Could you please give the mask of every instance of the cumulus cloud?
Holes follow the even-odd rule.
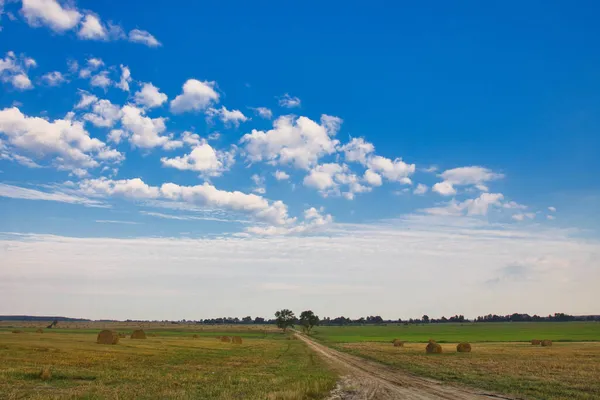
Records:
[[[283,171],[278,170],[273,174],[275,178],[275,179],[279,181],[284,180],[288,180],[290,177],[290,175]]]
[[[363,138],[353,138],[350,142],[342,146],[341,150],[344,154],[346,161],[351,162],[358,162],[366,166],[367,160],[367,156],[371,155],[375,150],[375,148],[373,144],[365,141]]]
[[[205,176],[218,176],[229,169],[234,162],[233,153],[216,150],[206,142],[204,141],[194,147],[190,153],[179,157],[170,158],[164,157],[160,159],[163,166],[175,168],[181,170],[187,170],[200,172]]]
[[[556,208],[552,206],[551,206],[547,208],[549,209],[548,210],[551,212],[556,212]]]
[[[248,194],[238,191],[230,191],[220,190],[208,183],[194,186],[183,186],[173,183],[164,183],[160,187],[148,185],[139,178],[123,180],[112,180],[105,178],[80,180],[78,193],[94,198],[113,196],[120,196],[137,200],[146,199],[164,199],[174,201],[182,201],[197,205],[221,209],[227,211],[240,212],[248,214],[261,221],[277,226],[293,224],[296,218],[289,218],[287,205],[280,201],[270,201],[261,196],[254,194]]]
[[[97,16],[90,14],[85,16],[77,35],[80,39],[93,40],[108,40],[108,33],[106,29],[102,24],[100,20]]]
[[[513,214],[511,218],[516,221],[523,221],[527,219],[531,220],[535,218],[535,213],[521,213],[519,214]]]
[[[440,194],[444,196],[450,196],[456,194],[456,190],[450,182],[445,181],[443,182],[439,182],[433,185],[432,190],[432,191]]]
[[[351,172],[346,164],[329,163],[319,165],[310,170],[309,174],[303,180],[303,185],[319,190],[320,194],[325,197],[332,196],[342,196],[349,200],[354,199],[356,193],[370,192],[372,188],[361,184],[359,177]],[[347,191],[342,191],[343,186],[347,187]]]
[[[435,184],[433,187],[433,191],[446,196],[456,194],[455,186],[467,186],[471,185],[483,192],[487,192],[489,190],[486,184],[487,182],[503,178],[504,174],[496,173],[486,168],[477,166],[470,166],[468,167],[463,167],[447,170],[439,175],[445,181]]]
[[[380,156],[372,156],[367,159],[367,166],[373,171],[381,174],[387,179],[391,181],[399,182],[403,184],[411,184],[412,182],[409,177],[409,176],[413,174],[415,170],[415,165],[404,163],[400,157],[393,160]]]
[[[67,82],[67,80],[61,72],[57,71],[52,71],[54,72],[49,72],[43,75],[41,79],[46,85],[51,86],[59,86],[63,83]]]
[[[300,107],[301,104],[301,100],[297,97],[293,97],[286,93],[279,100],[279,105],[286,108],[291,108]]]
[[[273,124],[273,129],[268,131],[253,130],[242,137],[241,142],[244,147],[246,158],[252,162],[266,161],[275,164],[285,165],[289,164],[301,169],[307,169],[316,164],[321,157],[334,153],[339,142],[331,137],[332,131],[322,124],[317,123],[306,117],[283,116],[276,119]]]
[[[74,8],[63,6],[55,0],[23,0],[21,12],[30,26],[35,27],[45,26],[56,32],[61,33],[74,28],[78,24],[83,16]]]
[[[265,180],[264,176],[261,176],[257,174],[251,175],[251,179],[255,185],[255,186],[252,191],[259,194],[264,194],[266,193]]]
[[[129,32],[128,38],[130,42],[139,43],[143,44],[149,47],[158,47],[162,45],[154,36],[147,31],[138,29],[134,29]]]
[[[170,104],[172,112],[176,114],[192,111],[203,111],[214,103],[219,102],[219,94],[214,90],[215,85],[215,81],[201,81],[194,79],[188,79],[182,87],[183,93],[177,96]]]
[[[130,105],[124,105],[121,110],[122,115],[121,120],[122,127],[130,143],[136,147],[143,148],[166,147],[172,138],[169,136],[161,135],[166,131],[165,118],[160,117],[158,118],[151,118],[146,116],[143,109]]]
[[[130,88],[129,87],[129,83],[132,81],[130,69],[126,66],[122,65],[120,65],[121,73],[120,81],[114,85],[122,90],[129,92]]]
[[[208,108],[206,112],[208,120],[210,120],[215,117],[222,121],[226,125],[233,125],[238,127],[240,123],[248,121],[248,118],[239,110],[229,110],[224,106],[218,109]]]
[[[36,66],[36,62],[31,58],[21,55],[17,57],[14,52],[10,51],[6,53],[5,59],[0,58],[0,81],[12,85],[12,87],[18,90],[25,90],[32,89],[33,85],[27,74],[29,69]]]
[[[159,88],[158,88],[151,83],[144,83],[142,87],[139,91],[135,93],[134,98],[135,103],[139,105],[148,109],[158,107],[165,103],[168,98],[166,94],[160,92]]]
[[[116,122],[121,118],[122,114],[120,107],[117,105],[112,104],[109,100],[102,100],[96,101],[92,107],[92,113],[86,113],[83,118],[93,124],[97,127],[103,127],[108,128],[113,127]]]
[[[421,195],[425,194],[428,190],[428,186],[424,184],[419,183],[415,189],[414,189],[413,193],[417,195]]]
[[[265,119],[272,119],[273,115],[272,110],[266,107],[258,107],[254,108],[250,107],[255,113],[257,115]]]
[[[369,185],[374,186],[381,186],[382,184],[382,176],[377,173],[369,169],[365,171],[364,175],[364,179]]]
[[[58,168],[80,172],[100,165],[99,160],[121,161],[122,157],[120,153],[108,148],[103,142],[95,138],[91,138],[81,122],[65,119],[58,119],[51,122],[38,117],[27,117],[17,107],[4,109],[0,111],[0,132],[8,138],[8,144],[16,151],[21,150],[38,159],[51,159]]]
[[[273,236],[294,235],[311,233],[315,232],[332,223],[334,218],[329,214],[323,215],[321,210],[312,207],[304,211],[304,221],[298,224],[291,226],[255,226],[247,228],[245,232],[260,236]]]
[[[490,207],[502,207],[503,194],[497,193],[482,193],[479,197],[472,199],[468,199],[462,202],[458,202],[454,199],[442,207],[435,207],[421,210],[428,214],[443,216],[458,216],[462,215],[475,216],[486,216]]]
[[[87,92],[83,90],[79,90],[80,97],[80,101],[75,105],[75,109],[83,109],[87,108],[91,105],[98,101],[98,97],[94,95]]]
[[[90,82],[91,86],[95,87],[99,87],[105,89],[112,85],[113,84],[112,80],[108,77],[108,71],[102,71],[90,78]]]

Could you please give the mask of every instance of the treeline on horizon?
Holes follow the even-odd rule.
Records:
[[[396,320],[386,320],[379,316],[370,316],[353,319],[342,316],[334,318],[326,317],[320,320],[319,325],[326,326],[365,325],[398,324],[411,324],[464,323],[505,322],[559,322],[582,321],[600,321],[600,315],[593,315],[575,316],[562,313],[556,313],[552,315],[544,316],[514,313],[510,315],[503,315],[490,314],[472,319],[468,319],[461,315],[457,315],[447,318],[443,316],[437,319],[424,315],[420,318],[404,320],[400,318]],[[124,322],[159,322],[175,324],[184,323],[190,323],[210,325],[225,324],[256,324],[273,325],[277,323],[276,319],[246,316],[242,318],[234,317],[213,318],[209,319],[172,321],[168,320],[134,320],[128,319]],[[49,316],[41,316],[14,315],[10,316],[0,316],[0,320],[5,321],[51,321],[74,322],[122,322],[118,320],[93,320],[89,319]]]

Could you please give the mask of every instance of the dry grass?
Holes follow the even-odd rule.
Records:
[[[130,337],[132,339],[147,339],[146,334],[143,329],[138,329],[133,331]]]
[[[461,343],[459,343],[456,347],[457,352],[471,352],[471,346],[469,343],[463,342]]]
[[[444,353],[434,357],[423,353],[423,343],[406,343],[403,351],[399,352],[384,343],[358,343],[338,344],[337,348],[382,362],[421,375],[528,398],[578,400],[600,399],[600,343],[554,343],[553,347],[544,347],[532,346],[528,343],[477,343],[473,344],[474,353],[456,353],[456,344],[441,344]]]
[[[426,353],[435,353],[437,354],[442,353],[442,349],[441,345],[438,344],[433,341],[430,341],[427,345],[425,351],[426,349]]]
[[[108,330],[102,330],[102,331],[98,333],[97,340],[97,344],[102,344],[113,345],[118,344],[119,340],[119,336],[116,331]]]
[[[23,398],[36,400],[47,399],[228,399],[323,399],[335,385],[336,375],[300,341],[286,341],[284,335],[256,336],[244,336],[244,344],[221,343],[212,336],[190,340],[189,334],[164,331],[164,335],[146,340],[125,340],[117,346],[99,346],[94,343],[95,333],[60,333],[53,330],[43,335],[13,335],[5,331],[0,333],[0,398],[14,399]],[[41,382],[41,368],[51,368],[51,378]]]

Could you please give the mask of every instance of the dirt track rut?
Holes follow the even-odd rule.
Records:
[[[430,399],[458,399],[462,400],[481,399],[514,399],[512,398],[490,393],[485,393],[476,389],[464,388],[448,385],[435,380],[414,376],[404,372],[393,369],[379,363],[341,352],[325,346],[301,334],[296,334],[297,338],[303,341],[312,349],[335,367],[340,370],[344,376],[338,387],[332,395],[331,400],[378,400],[401,399],[417,400]]]

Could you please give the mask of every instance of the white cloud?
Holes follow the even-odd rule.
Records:
[[[284,180],[288,180],[290,177],[290,175],[283,171],[277,170],[276,172],[275,170],[274,177],[279,181]]]
[[[126,67],[128,66],[120,65],[121,73],[121,77],[119,82],[114,85],[122,90],[129,92],[130,88],[129,87],[129,83],[132,81],[130,68]]]
[[[283,301],[292,309],[319,308],[320,315],[358,317],[372,313],[374,303],[383,318],[404,319],[434,312],[436,317],[461,313],[470,318],[494,312],[503,315],[522,309],[530,314],[549,315],[559,309],[571,314],[584,315],[597,313],[597,285],[600,275],[596,260],[600,259],[599,240],[572,238],[563,230],[514,224],[508,227],[466,226],[467,218],[448,220],[429,216],[361,226],[332,225],[327,236],[224,238],[81,238],[47,235],[3,235],[0,239],[0,260],[13,268],[0,268],[0,313],[30,314],[33,309],[40,314],[83,315],[89,318],[128,318],[177,320],[196,315],[264,315]],[[524,266],[526,277],[492,285],[485,283],[497,279],[510,264]],[[266,291],[265,287],[295,289],[280,291]],[[229,294],[233,291],[243,296],[244,302]],[[402,282],[403,290],[397,291],[398,282]],[[398,304],[404,304],[399,315]]]
[[[353,138],[350,142],[342,146],[341,149],[344,153],[346,161],[351,162],[358,162],[364,165],[368,164],[367,163],[367,157],[375,151],[375,148],[373,144],[365,141],[363,138]]]
[[[79,102],[75,105],[75,109],[83,109],[87,108],[91,105],[98,101],[98,99],[95,95],[91,94],[90,93],[83,90],[79,90],[79,93],[81,98]]]
[[[247,213],[258,220],[274,225],[287,225],[295,223],[295,218],[289,218],[287,206],[281,201],[270,201],[256,194],[248,194],[237,191],[231,191],[220,190],[208,183],[194,186],[183,186],[173,183],[165,183],[158,187],[148,185],[138,178],[123,180],[112,180],[104,178],[79,181],[79,193],[92,197],[101,197],[120,196],[137,200],[146,199],[165,199],[173,201],[181,201],[202,206],[212,207],[227,211]]]
[[[320,191],[320,194],[325,197],[332,196],[343,196],[349,200],[354,199],[356,193],[370,192],[372,188],[361,184],[358,176],[350,172],[348,166],[344,164],[342,165],[335,163],[328,163],[319,165],[310,170],[309,174],[304,178],[303,183],[305,186],[312,187]],[[347,186],[347,191],[342,193],[341,186]],[[371,177],[374,181],[377,178]]]
[[[248,118],[239,110],[228,110],[224,105],[220,109],[210,108],[207,109],[206,113],[209,120],[214,117],[218,117],[225,125],[233,125],[238,127],[240,123],[248,121]]]
[[[202,111],[209,107],[210,105],[219,101],[219,94],[214,90],[215,82],[207,81],[203,82],[195,79],[188,79],[182,87],[183,93],[177,96],[170,104],[172,112],[176,114],[191,111]]]
[[[282,116],[274,121],[272,130],[266,131],[252,130],[252,132],[243,136],[241,142],[244,146],[245,153],[248,160],[252,162],[266,161],[275,164],[285,165],[290,164],[298,168],[307,169],[316,164],[321,157],[335,152],[338,141],[331,138],[329,132],[326,127],[317,123],[306,117]]]
[[[451,183],[446,181],[445,181],[437,183],[432,186],[432,191],[440,194],[444,196],[450,196],[456,194],[456,190],[455,189]]]
[[[75,8],[64,7],[55,0],[23,0],[21,12],[30,26],[35,27],[46,26],[56,32],[62,33],[75,27],[83,17]]]
[[[552,206],[551,206],[547,208],[549,209],[548,210],[551,212],[556,212],[556,208]]]
[[[80,39],[91,40],[108,40],[108,34],[106,28],[102,24],[100,20],[97,16],[90,14],[85,16],[77,35]]]
[[[456,168],[444,171],[440,176],[446,181],[455,185],[473,185],[482,184],[489,181],[503,178],[504,174],[495,173],[490,170],[489,169],[477,166],[471,166],[465,167]]]
[[[61,72],[57,71],[52,71],[54,72],[49,72],[43,75],[41,79],[46,85],[51,86],[59,86],[63,83],[68,81],[67,80]]]
[[[428,190],[428,186],[423,184],[419,183],[415,189],[414,189],[413,193],[417,195],[421,195],[425,194]]]
[[[207,142],[204,142],[194,147],[190,153],[183,156],[171,158],[164,157],[160,159],[163,166],[175,168],[181,170],[188,170],[200,172],[206,176],[218,176],[230,168],[234,161],[233,153],[216,150]]]
[[[93,57],[87,60],[87,67],[79,69],[79,77],[85,79],[90,78],[91,74],[105,64],[102,59]],[[76,61],[75,61],[70,64],[70,69],[72,73],[77,72],[78,65]]]
[[[530,220],[535,218],[535,213],[519,213],[521,214],[516,214],[512,215],[511,219],[518,221],[522,221],[526,219],[530,219]]]
[[[0,197],[29,200],[52,201],[76,204],[81,204],[91,206],[101,206],[102,202],[75,195],[59,192],[45,192],[33,189],[16,186],[0,183]]]
[[[265,107],[259,107],[253,108],[251,107],[252,110],[254,110],[255,114],[261,117],[262,118],[268,119],[272,119],[273,115],[272,111],[269,108]]]
[[[477,166],[470,166],[468,167],[463,167],[447,170],[438,175],[444,179],[444,182],[436,183],[433,187],[433,191],[437,192],[443,195],[452,195],[456,193],[455,186],[467,186],[472,185],[479,190],[485,192],[489,190],[485,183],[494,180],[503,178],[504,174],[496,173],[486,168]]]
[[[24,73],[20,73],[18,74],[13,76],[11,80],[13,87],[20,90],[25,90],[33,88],[31,81],[28,76]]]
[[[127,133],[124,131],[120,129],[112,129],[107,136],[107,140],[113,143],[118,144],[122,141],[122,139],[127,137]]]
[[[0,58],[0,81],[11,84],[16,90],[25,90],[32,89],[33,86],[27,74],[28,69],[36,65],[35,60],[21,55],[18,58],[13,51],[8,51],[4,59]]]
[[[251,179],[254,183],[256,187],[252,191],[259,194],[265,194],[266,192],[265,184],[265,180],[264,176],[261,176],[257,174],[251,175]]]
[[[364,175],[364,179],[369,185],[374,186],[381,186],[382,184],[382,176],[377,173],[369,169],[365,171]]]
[[[108,128],[113,127],[116,122],[121,118],[122,114],[120,107],[111,103],[109,100],[104,100],[104,99],[95,102],[92,108],[92,113],[86,113],[83,118],[93,124],[97,127],[106,127]]]
[[[335,136],[339,131],[343,122],[341,118],[335,116],[331,116],[324,114],[321,117],[321,125],[326,129],[327,133],[331,136]]]
[[[112,81],[108,76],[108,71],[102,71],[90,78],[90,84],[95,87],[101,87],[101,88],[105,89],[112,85]]]
[[[389,180],[399,182],[403,184],[410,184],[412,183],[409,176],[413,174],[415,170],[415,164],[408,164],[404,162],[399,157],[393,160],[380,156],[372,156],[367,159],[367,166],[373,171],[379,173]]]
[[[286,108],[291,108],[300,107],[301,104],[301,100],[297,97],[293,97],[286,93],[279,100],[279,105]]]
[[[505,202],[503,205],[504,208],[509,209],[526,209],[527,207],[527,206],[520,204],[514,201],[508,201],[510,202]]]
[[[139,105],[148,109],[158,107],[165,103],[168,98],[166,94],[160,92],[159,88],[155,87],[152,83],[144,83],[142,87],[139,91],[135,93],[134,98],[135,103]]]
[[[458,216],[462,215],[475,216],[486,216],[490,207],[502,207],[503,194],[497,193],[482,193],[479,197],[472,199],[468,199],[462,202],[458,202],[454,199],[449,202],[443,207],[435,207],[421,210],[428,214],[442,216]]]
[[[134,29],[129,32],[129,42],[139,43],[143,44],[149,47],[158,47],[162,45],[153,35],[146,31],[137,29]]]
[[[131,105],[124,105],[121,110],[122,114],[121,123],[123,128],[127,134],[128,139],[134,146],[142,148],[151,148],[165,146],[169,143],[171,137],[160,135],[166,131],[165,118],[152,118],[145,116],[144,110]]]
[[[0,110],[0,132],[8,136],[8,143],[15,149],[22,150],[39,159],[51,158],[58,168],[74,171],[97,167],[99,163],[96,158],[114,153],[114,160],[118,161],[122,158],[119,152],[112,153],[103,142],[95,138],[91,138],[81,122],[65,119],[58,119],[52,122],[38,117],[26,117],[17,107]]]
[[[247,228],[245,232],[260,236],[279,236],[304,234],[316,232],[333,222],[331,214],[323,215],[320,213],[323,212],[312,207],[304,211],[304,221],[293,226],[255,226]]]

